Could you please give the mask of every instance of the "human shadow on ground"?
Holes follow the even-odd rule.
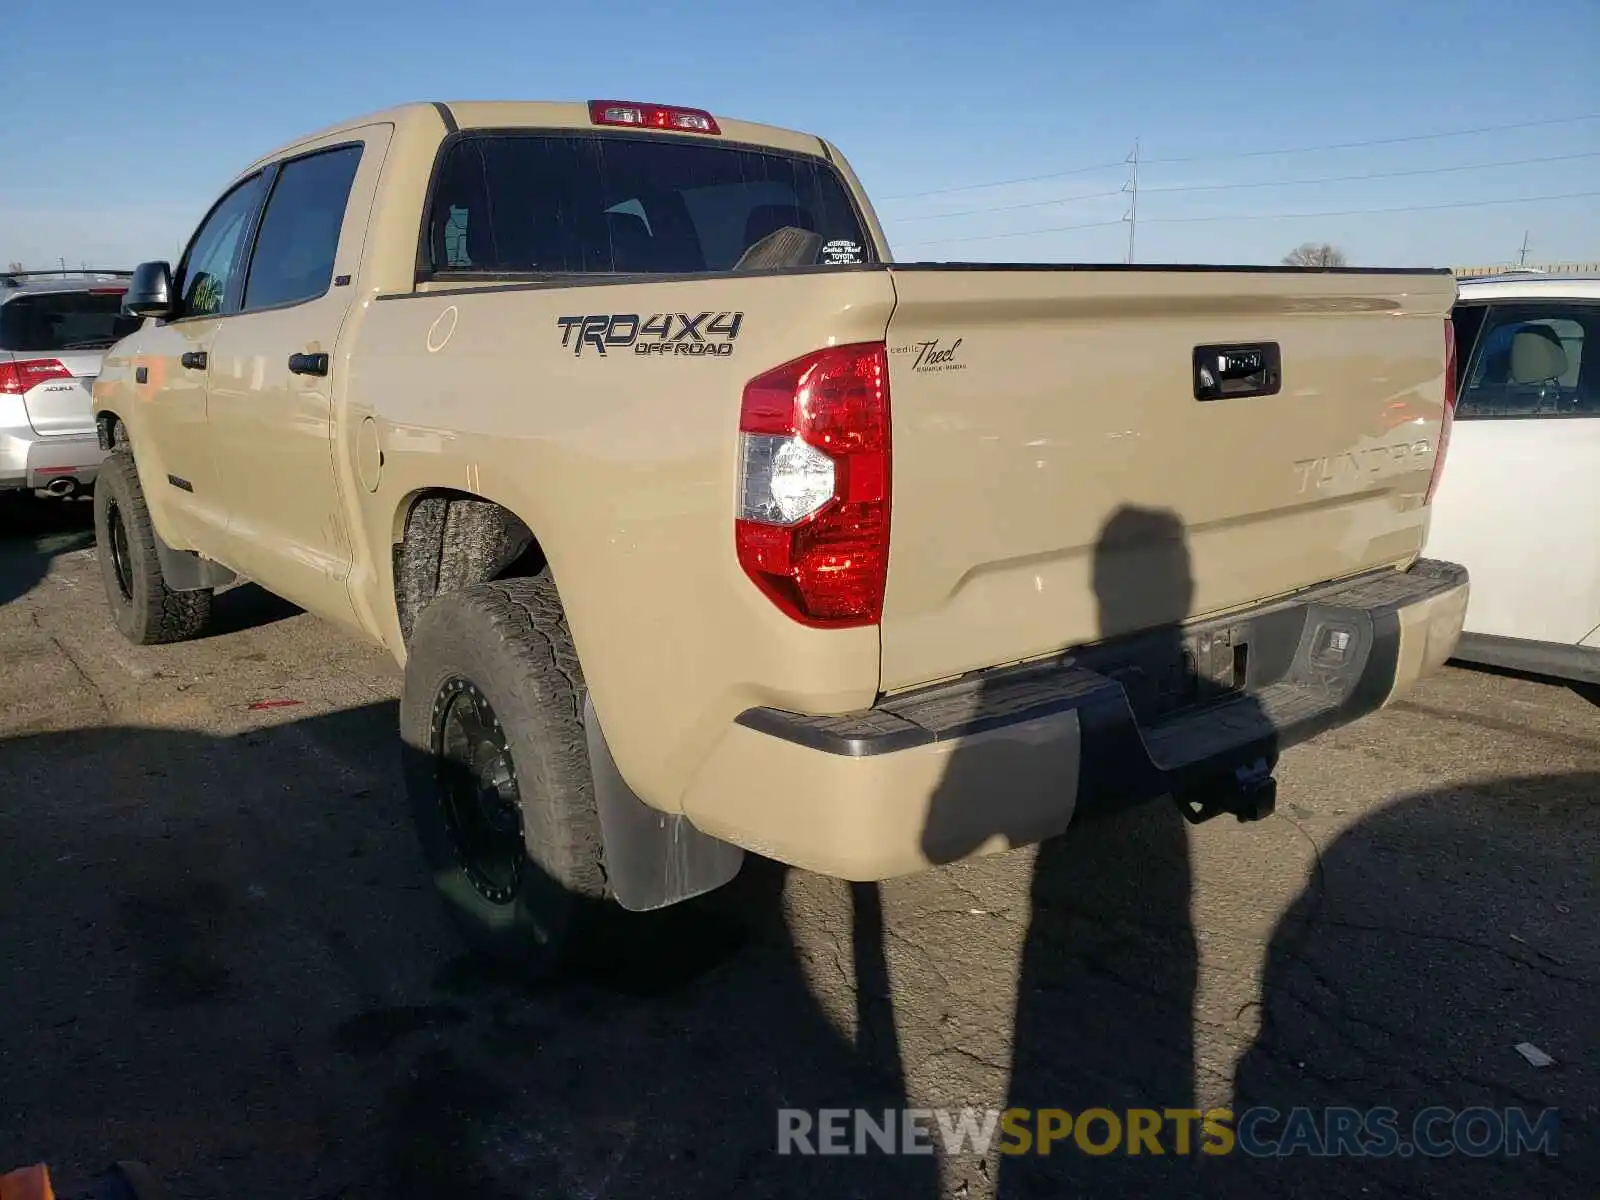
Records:
[[[1129,727],[1111,731],[1100,716],[1085,710],[1066,738],[1079,737],[1076,770],[1080,802],[1068,830],[1041,843],[1035,856],[1017,990],[1007,1106],[1038,1110],[1194,1109],[1194,1014],[1197,968],[1187,824],[1181,812],[1154,788],[1141,734]],[[1192,612],[1194,585],[1183,523],[1169,510],[1123,507],[1106,519],[1094,548],[1093,577],[1101,651],[1095,665],[1122,686],[1126,699],[1115,701],[1148,731],[1207,705],[1253,706],[1250,697],[1219,692],[1210,669],[1202,672],[1180,626]],[[1035,746],[978,738],[953,753],[930,809],[922,844],[935,861],[948,861],[995,838],[1014,846],[1060,830],[1058,821],[1072,797],[1019,799],[1014,756],[1040,754]],[[1198,1160],[1174,1153],[1176,1133],[1163,1133],[1166,1157],[1096,1156],[1075,1148],[1073,1129],[1047,1154],[1035,1152],[1000,1159],[996,1192],[1003,1197],[1054,1197],[1092,1191],[1192,1187]],[[1274,765],[1278,750],[1270,736],[1229,754],[1218,777],[1230,776],[1234,761]],[[1006,703],[1003,679],[975,702],[977,710]],[[1111,1132],[1102,1120],[1082,1132],[1090,1145],[1105,1143]]]

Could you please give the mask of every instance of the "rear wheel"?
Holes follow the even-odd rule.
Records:
[[[131,456],[120,450],[104,460],[94,488],[94,514],[98,557],[105,590],[116,627],[131,642],[144,645],[178,642],[201,634],[211,614],[212,589],[179,592],[166,587],[156,550],[156,537]]]
[[[554,584],[547,572],[533,578],[501,581],[471,587],[437,598],[420,615],[410,641],[400,713],[406,783],[425,856],[449,911],[473,947],[532,976],[544,976],[571,962],[574,952],[609,914],[601,836],[582,718],[583,680]]]

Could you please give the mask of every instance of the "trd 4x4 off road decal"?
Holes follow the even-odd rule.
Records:
[[[600,314],[558,317],[556,323],[562,332],[562,346],[571,348],[575,355],[581,355],[587,345],[603,356],[610,350],[631,347],[638,355],[726,357],[732,355],[742,322],[743,312],[653,314],[643,319],[637,314]]]

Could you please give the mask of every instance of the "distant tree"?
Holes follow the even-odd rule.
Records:
[[[1341,267],[1349,265],[1349,260],[1345,253],[1331,244],[1308,242],[1297,247],[1282,258],[1283,265],[1305,267]]]
[[[23,264],[19,261],[13,260],[7,264],[7,272],[20,272],[24,270]]]

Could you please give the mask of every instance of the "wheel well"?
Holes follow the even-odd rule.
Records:
[[[95,417],[98,440],[102,450],[111,451],[128,446],[128,440],[125,427],[122,421],[116,414],[108,412],[99,412]]]
[[[465,492],[437,489],[415,495],[407,511],[400,540],[393,546],[395,599],[402,636],[409,640],[416,618],[436,596],[495,579],[533,576],[545,567],[545,556],[533,534],[519,517],[501,505]]]

